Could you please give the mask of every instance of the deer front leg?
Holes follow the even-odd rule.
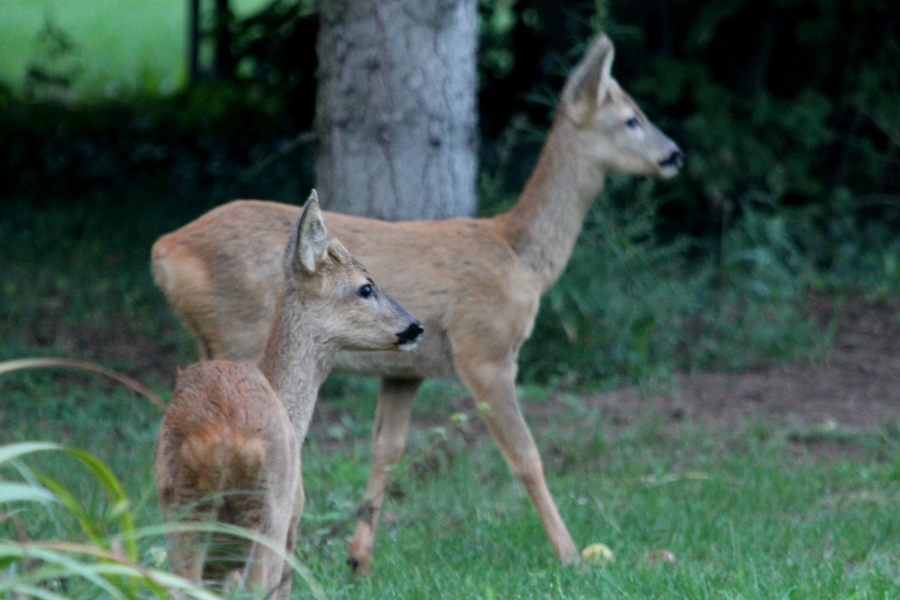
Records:
[[[422,383],[422,379],[402,379],[384,378],[381,383],[377,403],[372,445],[373,464],[364,499],[358,511],[356,529],[350,547],[347,562],[355,575],[368,575],[371,571],[371,564],[375,535],[384,495],[384,490],[392,468],[401,458],[407,438],[411,408],[415,396]]]
[[[504,455],[511,469],[523,484],[542,522],[557,557],[564,565],[581,560],[578,551],[558,511],[546,485],[541,459],[530,431],[519,408],[515,388],[517,366],[513,357],[497,361],[484,361],[462,351],[455,356],[457,372],[472,393],[479,413]]]

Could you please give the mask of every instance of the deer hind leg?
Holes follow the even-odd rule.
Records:
[[[249,554],[247,567],[240,588],[250,590],[255,589],[267,595],[264,597],[283,597],[283,585],[284,561],[281,552],[258,543],[253,543]],[[274,541],[281,538],[275,537],[276,531],[267,530],[259,532]]]
[[[567,564],[579,561],[579,553],[555,505],[546,484],[541,459],[532,436],[519,407],[515,390],[516,364],[513,357],[497,361],[480,361],[471,354],[455,353],[455,362],[458,373],[473,395],[479,413],[504,455],[511,469],[523,484],[541,520],[556,555],[561,562]]]
[[[285,590],[283,575],[285,571],[284,564],[284,553],[290,537],[290,525],[294,522],[292,509],[294,498],[278,500],[267,497],[260,505],[260,510],[255,515],[251,509],[251,517],[239,525],[252,530],[267,539],[274,547],[255,542],[251,543],[241,587],[245,589],[258,588],[270,597],[283,598]]]
[[[208,551],[208,534],[194,531],[170,531],[165,534],[168,550],[169,567],[172,572],[196,585],[201,585]],[[169,481],[169,485],[160,488],[160,510],[165,521],[184,523],[206,523],[213,519],[216,511],[215,502],[207,498],[198,498],[189,490],[193,490],[193,483],[177,479]],[[190,510],[185,512],[180,509],[184,506],[191,506]]]
[[[200,585],[206,556],[206,550],[205,535],[191,532],[170,532],[166,534],[168,550],[168,558],[171,571],[196,585]]]
[[[381,384],[377,404],[372,446],[373,464],[364,499],[359,509],[356,529],[350,547],[347,562],[357,576],[370,574],[374,541],[385,488],[392,468],[401,458],[407,438],[411,408],[415,396],[422,383],[422,379],[405,379],[383,378]]]

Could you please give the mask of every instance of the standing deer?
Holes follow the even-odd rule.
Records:
[[[364,268],[334,239],[328,240],[314,190],[278,260],[280,275],[270,281],[280,297],[274,301],[274,317],[259,367],[247,361],[209,360],[194,365],[178,375],[174,394],[157,436],[154,465],[161,510],[167,517],[180,516],[196,521],[216,520],[247,528],[275,541],[290,554],[294,549],[297,523],[304,501],[299,455],[319,388],[330,370],[336,350],[412,350],[424,331],[416,319],[388,295],[379,292]],[[224,579],[235,563],[207,556],[202,533],[182,532],[168,534],[172,570],[198,584],[202,579]],[[289,597],[291,573],[284,563],[284,554],[244,540],[238,558],[246,562],[241,586],[255,586],[284,598]]]
[[[519,348],[530,335],[542,294],[554,284],[566,266],[588,209],[602,187],[606,171],[674,177],[684,161],[678,146],[652,124],[610,74],[615,48],[606,35],[600,37],[568,78],[540,159],[517,203],[508,212],[489,218],[456,218],[434,221],[392,222],[328,213],[329,226],[403,304],[416,312],[430,333],[415,355],[339,353],[335,366],[339,371],[381,377],[373,436],[373,465],[347,561],[356,574],[370,572],[374,538],[390,468],[400,459],[406,442],[411,404],[424,378],[457,374],[473,394],[476,407],[513,471],[526,488],[559,559],[564,563],[579,561],[579,553],[548,491],[539,454],[519,407],[515,387]],[[203,356],[252,359],[260,355],[272,316],[279,277],[280,252],[299,208],[265,201],[233,201],[158,239],[152,251],[153,268],[170,304],[199,342]]]

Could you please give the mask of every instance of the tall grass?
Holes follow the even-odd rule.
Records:
[[[532,340],[522,349],[526,376],[538,381],[559,381],[571,383],[602,382],[614,385],[624,380],[650,385],[666,385],[676,370],[699,368],[739,368],[816,357],[828,348],[805,306],[805,296],[815,271],[812,259],[798,244],[785,215],[747,205],[740,219],[724,233],[718,252],[698,251],[696,239],[660,240],[657,227],[660,198],[655,181],[631,182],[612,180],[608,193],[591,208],[568,268],[543,301]]]
[[[174,531],[192,531],[241,537],[281,552],[283,547],[252,532],[223,524],[209,523],[171,523],[141,528],[137,527],[131,504],[120,482],[105,463],[89,453],[48,442],[33,442],[0,446],[0,469],[11,465],[23,481],[0,480],[0,505],[6,509],[3,520],[11,523],[17,537],[16,541],[0,542],[0,566],[6,575],[0,583],[0,593],[20,598],[119,598],[128,600],[151,597],[167,599],[174,590],[187,598],[217,600],[219,596],[147,562],[158,561],[162,534]],[[80,463],[107,496],[103,512],[91,511],[78,496],[54,479],[24,466],[19,459],[32,454],[49,451],[58,452]],[[66,539],[34,539],[29,512],[45,511],[60,519],[67,516],[78,525]],[[307,569],[292,556],[286,556],[287,563],[307,584],[313,595],[320,600],[324,598],[320,588]],[[229,597],[244,596],[236,592]],[[67,515],[54,514],[61,510]]]
[[[136,527],[129,500],[117,478],[103,462],[88,453],[49,442],[15,443],[0,447],[0,467],[7,471],[10,464],[23,481],[0,480],[0,504],[4,509],[4,521],[13,524],[18,540],[0,542],[0,564],[5,575],[0,583],[0,594],[20,598],[111,598],[134,599],[148,597],[167,599],[171,590],[179,590],[191,599],[216,600],[216,596],[162,570],[143,564],[139,549],[142,534]],[[53,479],[24,466],[18,460],[28,455],[47,451],[60,452],[81,465],[106,494],[105,511],[92,514],[77,495]],[[29,526],[32,512],[55,512],[59,506],[77,526],[70,539],[37,539]]]

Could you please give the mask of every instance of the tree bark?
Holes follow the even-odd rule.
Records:
[[[477,136],[476,105],[477,0],[324,0],[320,5],[320,30],[317,45],[319,68],[316,125],[318,140],[316,181],[322,204],[330,210],[391,220],[442,218],[475,213],[475,192]]]

